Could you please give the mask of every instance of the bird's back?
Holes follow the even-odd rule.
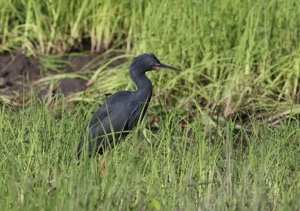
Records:
[[[96,151],[101,154],[107,149],[111,148],[125,136],[135,127],[139,120],[139,119],[143,117],[147,108],[147,103],[151,99],[144,99],[136,100],[134,97],[134,92],[123,91],[114,94],[104,102],[94,114],[89,124],[88,132],[88,136],[83,136],[78,146],[77,152],[79,157],[81,156],[81,152],[84,147],[85,140],[88,141],[88,154],[92,155],[94,151]]]

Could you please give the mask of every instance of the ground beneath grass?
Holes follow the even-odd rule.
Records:
[[[39,81],[45,77],[53,76],[66,73],[76,73],[80,74],[84,72],[88,66],[89,70],[96,70],[104,62],[120,54],[121,53],[109,53],[101,57],[101,53],[97,54],[77,53],[72,53],[65,55],[48,56],[37,58],[33,57],[29,57],[21,53],[13,55],[6,54],[0,56],[0,95],[5,96],[8,101],[22,101],[24,94],[29,96],[32,92],[40,98],[49,94],[49,86],[39,86]],[[87,81],[81,77],[76,78],[65,78],[59,79],[54,89],[51,89],[52,94],[62,93],[65,96],[79,92],[87,89]],[[117,59],[107,67],[114,67],[126,61],[125,59]]]

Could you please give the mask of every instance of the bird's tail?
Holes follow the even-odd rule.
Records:
[[[77,150],[77,159],[80,160],[81,159],[84,148],[84,138],[82,137],[78,145]]]

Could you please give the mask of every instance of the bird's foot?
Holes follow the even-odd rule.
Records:
[[[106,172],[105,159],[105,158],[101,160],[100,165],[100,170],[102,173],[103,174],[107,173]]]

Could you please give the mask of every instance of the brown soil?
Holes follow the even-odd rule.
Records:
[[[30,90],[34,90],[39,98],[49,93],[47,87],[36,87],[34,82],[46,76],[54,74],[58,72],[50,69],[44,69],[41,64],[41,59],[38,58],[28,57],[23,54],[11,55],[8,54],[4,55],[0,55],[0,96],[5,96],[9,99],[16,99],[17,96],[21,96],[24,94],[29,94]],[[63,64],[59,73],[79,72],[84,71],[84,67],[89,63],[89,69],[96,70],[104,61],[120,54],[113,53],[104,57],[99,55],[63,56],[57,59]],[[65,96],[85,90],[87,88],[85,80],[77,78],[71,79],[61,79],[53,93],[61,93]],[[127,60],[121,59],[109,66],[116,66],[126,61]]]

